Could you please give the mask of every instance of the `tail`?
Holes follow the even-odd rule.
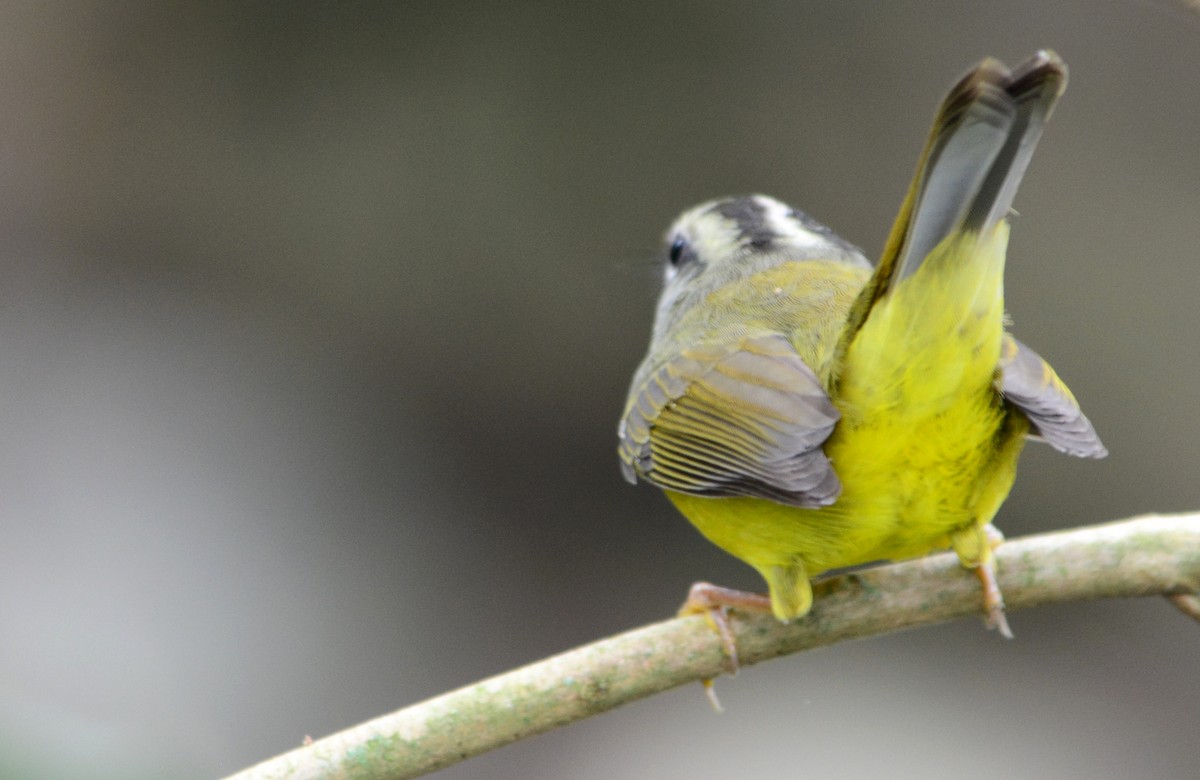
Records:
[[[913,275],[943,242],[952,237],[975,241],[990,237],[1009,212],[1018,187],[1054,105],[1066,86],[1067,68],[1060,58],[1052,51],[1042,51],[1011,71],[996,59],[985,59],[953,86],[940,108],[915,176],[895,222],[876,271],[852,309],[837,352],[842,357],[876,303],[902,281]]]

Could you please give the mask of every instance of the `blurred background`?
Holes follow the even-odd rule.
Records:
[[[625,485],[617,467],[615,429],[629,378],[648,341],[662,232],[682,209],[714,196],[761,191],[800,206],[876,256],[907,185],[936,103],[958,75],[985,54],[1012,61],[1053,46],[1071,65],[1071,81],[1018,198],[1007,294],[1017,334],[1055,363],[1112,451],[1104,462],[1075,461],[1033,445],[998,523],[1011,537],[1158,511],[1200,509],[1197,322],[1200,170],[1200,14],[1166,1],[1029,3],[435,3],[353,4],[7,3],[0,10],[0,774],[9,777],[211,778],[445,690],[674,613],[693,579],[759,589],[755,572],[707,544],[652,487]],[[452,767],[444,778],[777,776],[1195,777],[1200,690],[1200,631],[1161,599],[1080,604],[1012,614],[1016,642],[1003,642],[974,620],[848,644],[759,666],[718,684],[727,713],[715,717],[695,685]]]

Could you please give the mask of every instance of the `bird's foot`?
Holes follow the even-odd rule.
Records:
[[[994,558],[989,555],[986,560],[980,563],[974,570],[981,584],[983,591],[987,628],[996,630],[1004,639],[1012,639],[1013,635],[1006,618],[1004,600],[996,578]]]
[[[974,571],[982,587],[987,628],[996,630],[1005,639],[1012,639],[1013,635],[1006,619],[1004,600],[997,581],[994,551],[1004,542],[1004,535],[993,525],[989,523],[984,525],[971,525],[951,534],[951,543],[963,566]]]
[[[703,614],[718,634],[725,652],[727,672],[732,676],[737,674],[739,667],[738,652],[728,613],[730,608],[759,612],[771,612],[770,598],[766,595],[718,586],[705,582],[696,582],[692,586],[685,602],[678,612],[680,616]],[[714,679],[703,680],[706,695],[717,713],[722,710],[714,689]]]

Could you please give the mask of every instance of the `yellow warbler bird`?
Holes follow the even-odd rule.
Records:
[[[812,604],[811,578],[832,569],[886,559],[904,559],[949,546],[982,579],[989,622],[1008,635],[993,569],[989,524],[1011,489],[1023,442],[1032,436],[1077,457],[1103,457],[1107,452],[1068,389],[1044,360],[1005,330],[1003,275],[1012,200],[1051,110],[1067,84],[1066,66],[1053,52],[1043,51],[1013,70],[987,58],[954,85],[939,109],[916,174],[874,271],[860,250],[798,210],[760,194],[709,202],[682,214],[666,235],[665,279],[648,353],[635,374],[619,430],[619,454],[626,479],[653,482],[710,541],[757,569],[769,587],[769,598],[709,586],[693,592],[692,608],[735,604],[770,609],[782,622],[805,616]]]

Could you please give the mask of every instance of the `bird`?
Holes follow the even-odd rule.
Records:
[[[626,480],[651,482],[711,542],[757,570],[767,585],[767,596],[697,582],[682,611],[724,615],[728,606],[769,611],[783,623],[803,618],[813,606],[812,579],[832,570],[917,557],[949,547],[981,581],[987,625],[1011,637],[995,572],[993,518],[1010,492],[1024,443],[1033,438],[1073,457],[1100,458],[1108,453],[1068,387],[1042,357],[1010,333],[1004,306],[1003,276],[1014,196],[1047,121],[1067,82],[1067,66],[1054,52],[1044,49],[1014,68],[986,57],[954,84],[941,104],[911,183],[876,266],[856,247],[804,212],[760,194],[713,200],[684,212],[665,234],[663,283],[646,356],[634,374],[618,430],[618,456]],[[718,624],[730,650],[727,624]]]

